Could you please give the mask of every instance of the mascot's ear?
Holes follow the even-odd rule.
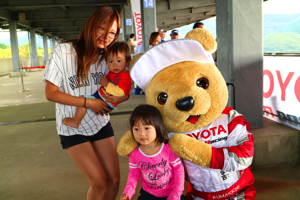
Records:
[[[201,43],[205,50],[212,53],[216,51],[217,47],[217,43],[215,39],[213,34],[209,31],[203,28],[196,28],[187,33],[185,37],[186,38],[197,40],[200,44]]]
[[[140,53],[135,55],[131,61],[130,60],[129,69],[130,71],[132,67],[135,62],[144,52],[142,52]]]

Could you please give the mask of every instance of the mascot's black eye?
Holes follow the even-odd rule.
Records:
[[[204,77],[197,79],[196,83],[198,87],[202,87],[203,89],[207,89],[209,85],[209,83],[208,79],[204,78]]]
[[[160,93],[157,98],[158,103],[162,105],[164,105],[166,103],[168,96],[166,93]]]

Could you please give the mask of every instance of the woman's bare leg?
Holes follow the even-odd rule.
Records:
[[[87,200],[103,200],[107,198],[104,198],[107,188],[107,179],[106,172],[103,168],[99,160],[91,143],[90,142],[86,142],[81,144],[80,144],[67,148],[67,151],[70,156],[74,162],[78,167],[84,174],[89,182],[90,186],[87,196]]]
[[[92,143],[93,146],[102,166],[104,171],[105,171],[107,179],[107,189],[105,193],[104,199],[107,200],[115,200],[116,197],[119,189],[120,174],[118,156],[116,150],[116,146],[114,137],[110,137],[105,139],[96,141]]]

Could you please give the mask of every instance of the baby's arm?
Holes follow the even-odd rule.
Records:
[[[114,84],[110,82],[107,86],[106,88],[106,92],[112,94],[114,96],[125,96],[125,94],[123,90],[124,89],[122,89],[117,85]]]
[[[118,74],[119,78],[119,82],[115,85],[111,83],[108,84],[107,88],[107,92],[112,94],[111,92],[115,93],[114,94],[114,96],[125,96],[129,94],[131,89],[131,80],[128,70],[127,72],[123,72]]]
[[[104,75],[103,78],[102,76],[99,83],[104,86],[106,87],[106,92],[113,95],[114,96],[125,96],[124,90],[117,85],[114,84],[110,82],[108,78]]]
[[[104,75],[103,75],[100,80],[99,83],[104,86],[107,87],[107,86],[110,82],[108,78]]]
[[[185,176],[184,168],[183,164],[180,158],[174,153],[169,148],[170,152],[169,154],[170,156],[170,164],[174,171],[173,175],[174,181],[174,187],[172,191],[169,195],[167,199],[180,199],[181,194],[182,195],[184,188],[184,174]]]

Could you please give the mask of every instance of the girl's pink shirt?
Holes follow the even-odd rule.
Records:
[[[140,177],[142,174],[141,181],[142,189],[156,197],[164,197],[168,196],[168,200],[180,200],[180,196],[181,196],[184,189],[184,168],[180,158],[174,153],[173,153],[168,144],[163,143],[161,148],[159,152],[154,155],[149,156],[145,154],[141,151],[139,147],[130,153],[129,158],[129,173],[127,182],[126,187],[123,194],[127,194],[130,200],[134,193]]]

